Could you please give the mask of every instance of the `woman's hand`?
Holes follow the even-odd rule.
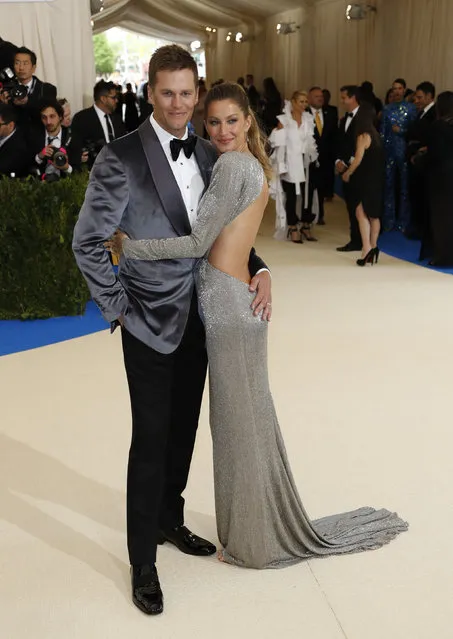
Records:
[[[111,253],[119,257],[122,253],[123,241],[124,239],[128,238],[127,234],[119,230],[117,230],[109,241],[105,242],[104,245]]]
[[[342,179],[345,183],[349,183],[351,175],[351,172],[348,170],[342,174]]]

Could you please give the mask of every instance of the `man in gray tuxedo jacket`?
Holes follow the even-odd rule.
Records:
[[[195,259],[178,259],[159,261],[120,261],[118,277],[113,272],[104,243],[119,227],[133,239],[173,237],[190,234],[200,197],[208,185],[217,154],[208,141],[187,135],[187,126],[197,100],[198,75],[196,62],[186,50],[171,44],[156,51],[150,61],[149,84],[155,113],[136,131],[105,146],[93,167],[86,196],[74,234],[73,248],[78,265],[87,281],[93,298],[113,328],[121,324],[124,358],[130,393],[133,427],[128,469],[127,504],[127,529],[133,601],[146,614],[160,614],[163,610],[163,598],[155,565],[157,544],[169,541],[187,554],[207,556],[215,552],[215,546],[195,535],[184,524],[184,501],[182,494],[186,486],[193,451],[207,368],[204,328],[200,319],[194,283]],[[249,265],[252,278],[251,286],[257,291],[255,314],[265,308],[270,296],[270,275],[261,259],[252,250]]]

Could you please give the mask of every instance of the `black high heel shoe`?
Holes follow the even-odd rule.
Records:
[[[289,228],[288,229],[287,237],[289,240],[290,238],[292,242],[298,244],[303,244],[303,241],[299,235],[299,239],[296,240],[291,238],[293,233],[298,233],[298,231],[297,227],[291,227]]]
[[[308,227],[304,226],[301,230],[301,234],[302,234],[306,241],[311,242],[317,242],[318,240],[314,237],[311,234],[311,230],[309,226]],[[307,232],[308,230],[308,234]]]
[[[364,267],[368,262],[372,265],[374,264],[375,256],[375,249],[371,249],[364,258],[361,258],[356,261],[356,264],[361,267]]]
[[[380,254],[380,249],[377,246],[374,250],[375,258],[376,265],[378,263]]]

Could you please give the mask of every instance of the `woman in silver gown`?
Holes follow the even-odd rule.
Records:
[[[226,562],[245,567],[262,569],[286,566],[307,558],[356,552],[382,547],[409,526],[394,513],[367,507],[311,522],[300,499],[288,461],[268,382],[267,359],[267,323],[250,313],[251,296],[246,277],[240,276],[242,265],[246,265],[267,202],[269,167],[257,124],[244,92],[238,85],[224,83],[209,91],[205,102],[206,125],[212,141],[221,153],[213,171],[210,185],[199,205],[197,220],[190,236],[134,241],[117,232],[109,247],[123,253],[125,259],[152,260],[191,257],[200,257],[197,281],[202,318],[205,324],[209,364],[210,420],[213,442],[216,513],[219,539],[223,547],[220,558]]]

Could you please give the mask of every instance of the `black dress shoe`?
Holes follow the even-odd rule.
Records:
[[[173,543],[182,553],[198,556],[208,556],[214,554],[216,551],[216,547],[208,541],[195,535],[186,526],[181,526],[165,531],[160,531],[160,536],[158,539],[158,544],[162,544],[167,541]]]
[[[323,226],[327,224],[326,223],[324,219],[320,219],[319,221],[318,219],[317,225]]]
[[[349,243],[344,246],[340,247],[339,246],[336,250],[340,252],[348,252],[361,251],[362,247],[352,244],[353,243]]]
[[[163,594],[161,590],[157,570],[154,565],[143,564],[145,565],[131,566],[131,574],[132,596],[133,603],[144,613],[150,615],[155,615],[163,613]]]

